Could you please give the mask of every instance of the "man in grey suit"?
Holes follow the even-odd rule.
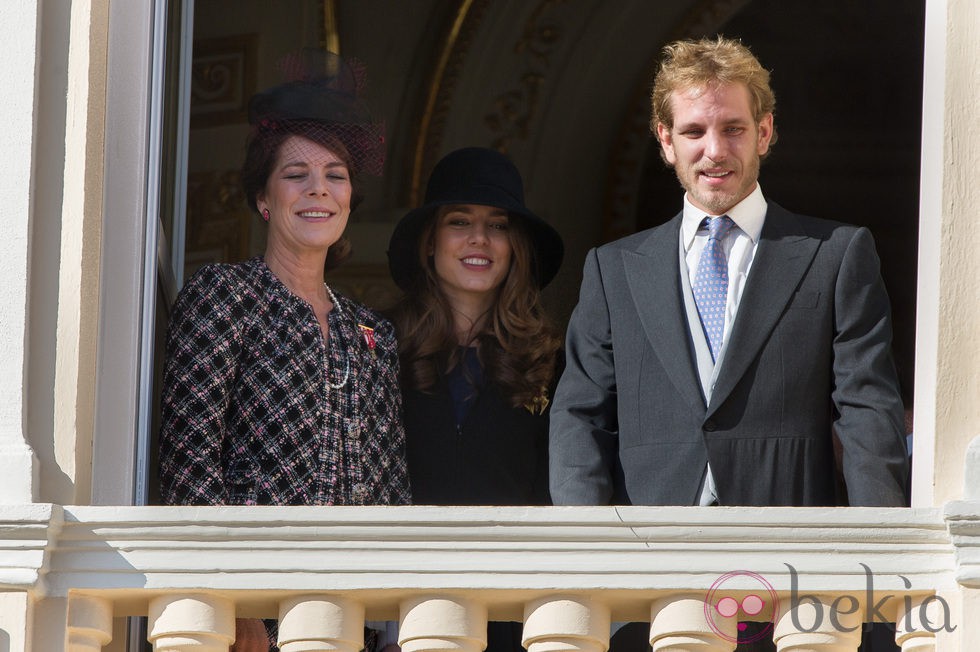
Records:
[[[588,252],[580,297],[567,331],[567,366],[556,392],[551,417],[551,492],[554,504],[731,505],[836,505],[833,435],[835,429],[844,448],[842,469],[850,505],[897,506],[906,505],[907,460],[903,443],[903,409],[891,353],[890,309],[871,235],[867,229],[794,214],[765,199],[758,181],[759,164],[776,140],[773,118],[774,100],[768,73],[743,44],[722,39],[670,44],[654,85],[652,128],[686,192],[683,210],[672,221]]]

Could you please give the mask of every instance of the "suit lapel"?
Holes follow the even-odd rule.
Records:
[[[705,407],[696,373],[691,359],[689,339],[685,317],[685,308],[681,297],[678,256],[681,216],[679,215],[670,222],[652,232],[648,240],[635,251],[626,250],[622,254],[625,273],[633,299],[646,336],[659,360],[678,391],[696,411],[703,411]]]
[[[726,399],[762,349],[813,259],[819,246],[819,240],[808,236],[797,217],[770,201],[760,241],[739,306],[738,311],[709,407],[709,414]]]

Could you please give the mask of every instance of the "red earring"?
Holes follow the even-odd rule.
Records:
[[[268,222],[270,218],[270,213],[268,209],[264,209],[262,212],[262,216],[265,221]]]

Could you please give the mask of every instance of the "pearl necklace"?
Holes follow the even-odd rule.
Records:
[[[343,379],[338,383],[333,383],[329,381],[330,358],[330,348],[332,345],[333,338],[328,336],[327,344],[325,345],[324,359],[325,366],[327,370],[327,378],[326,383],[329,388],[334,389],[340,389],[346,386],[349,379],[350,371],[350,358],[346,351],[341,347],[340,351],[344,358],[344,370]],[[336,297],[327,284],[324,284],[334,308],[340,311],[341,309]],[[328,318],[328,334],[329,336],[329,316]]]

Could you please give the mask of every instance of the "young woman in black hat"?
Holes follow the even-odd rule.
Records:
[[[400,405],[397,352],[391,323],[333,290],[324,283],[324,270],[346,245],[342,236],[355,200],[358,174],[380,173],[384,152],[382,129],[356,100],[357,78],[340,60],[320,54],[298,56],[288,63],[295,79],[252,97],[250,104],[251,131],[242,176],[247,201],[269,227],[265,254],[243,263],[206,265],[185,284],[174,306],[167,339],[160,440],[160,475],[163,500],[168,504],[219,505],[287,505],[406,504],[410,499]],[[270,642],[258,620],[239,621],[236,650],[268,650]]]
[[[560,336],[548,319],[540,302],[540,290],[554,278],[563,258],[563,244],[558,232],[524,206],[523,182],[515,166],[503,155],[490,149],[468,148],[449,153],[436,165],[429,179],[424,205],[408,213],[395,227],[388,249],[390,272],[405,295],[392,314],[398,338],[409,469],[415,504],[460,505],[548,505],[548,405],[561,368]],[[521,622],[490,622],[486,652],[523,652]]]
[[[560,363],[560,336],[547,317],[540,302],[540,290],[555,277],[564,254],[559,233],[524,205],[522,178],[513,163],[498,151],[467,147],[448,154],[433,168],[423,206],[408,213],[396,226],[389,245],[389,265],[394,280],[406,293],[392,314],[399,343],[409,469],[415,504],[468,505],[549,505],[547,455],[548,406]]]

